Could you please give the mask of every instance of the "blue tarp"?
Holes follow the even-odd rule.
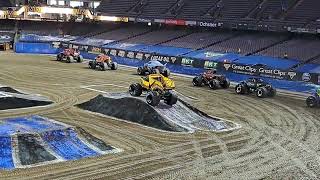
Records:
[[[0,137],[0,169],[13,169],[14,167],[14,165],[12,155],[11,141],[11,137]]]
[[[82,39],[77,39],[69,42],[83,45],[100,46],[103,46],[101,45],[107,44],[113,42],[113,40],[105,40],[101,39],[87,38],[80,38]]]
[[[52,45],[48,43],[27,43],[19,42],[15,44],[15,52],[18,53],[25,53],[42,54],[56,54],[60,52],[60,50],[56,48],[52,47]]]
[[[20,117],[1,120],[0,127],[0,169],[13,169],[14,165],[12,157],[11,138],[12,135],[18,132],[21,134],[25,133],[27,134],[31,133],[35,133],[40,134],[42,138],[54,152],[62,157],[67,160],[74,160],[86,157],[95,156],[100,155],[100,154],[86,145],[82,141],[78,136],[75,130],[53,121],[39,116],[30,116],[26,117]]]
[[[15,133],[19,130],[20,133],[27,133],[32,132],[39,133],[46,130],[53,129],[62,128],[65,126],[51,122],[46,119],[39,116],[31,116],[27,117],[21,117],[3,120],[1,121],[0,128],[0,136],[9,136]]]
[[[239,57],[237,61],[236,62],[240,64],[251,65],[260,64],[264,64],[268,66],[269,67],[280,69],[288,69],[297,64],[298,63],[300,63],[297,61],[284,59],[268,57],[264,56],[245,56],[243,57]]]
[[[51,35],[45,36],[33,34],[21,34],[19,41],[30,42],[50,42],[57,41],[55,42],[64,41],[68,41],[78,38],[75,36],[49,36]]]
[[[223,62],[225,60],[232,61],[230,62],[234,61],[240,57],[242,57],[238,54],[228,53],[219,53],[207,51],[201,50],[197,51],[194,51],[189,53],[183,56],[198,59],[213,61],[219,62]]]
[[[111,48],[125,50],[133,51],[137,51],[149,53],[154,53],[163,55],[176,56],[192,51],[192,49],[185,48],[169,47],[171,46],[153,45],[137,44],[125,43],[112,43],[102,46],[106,48]]]
[[[147,47],[148,45],[139,44],[125,43],[112,43],[102,46],[106,48],[111,48],[124,50],[135,51],[139,51],[139,50]]]
[[[320,73],[320,64],[306,64],[302,66],[297,69],[298,72],[303,72],[316,73]]]
[[[154,53],[160,54],[163,55],[175,56],[179,56],[179,55],[187,53],[192,51],[192,49],[185,48],[181,48],[166,46],[158,45],[155,45],[151,46],[147,46],[142,49],[140,49],[141,52]]]
[[[61,130],[57,130],[48,132],[42,135],[43,140],[49,145],[49,147],[62,157],[67,160],[74,160],[86,157],[95,156],[99,155],[98,153],[91,149],[87,146],[78,138],[76,133],[71,129],[65,131]]]

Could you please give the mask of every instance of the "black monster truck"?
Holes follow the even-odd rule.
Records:
[[[250,78],[245,81],[240,82],[235,88],[235,92],[238,94],[246,94],[255,93],[257,97],[261,98],[270,97],[274,97],[276,94],[276,89],[270,84],[259,78]]]

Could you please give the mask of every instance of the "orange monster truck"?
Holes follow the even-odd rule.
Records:
[[[94,60],[88,62],[90,63],[88,64],[90,69],[97,69],[105,71],[106,70],[109,68],[112,70],[116,70],[118,68],[118,64],[115,62],[113,62],[111,57],[107,55],[103,54],[101,54],[97,56]]]
[[[79,63],[83,61],[83,58],[81,54],[80,56],[80,51],[76,49],[72,48],[68,48],[70,49],[64,49],[64,51],[59,53],[57,56],[57,61],[66,61],[68,63],[77,62]]]

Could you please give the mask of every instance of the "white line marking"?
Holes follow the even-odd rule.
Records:
[[[93,87],[104,86],[111,86],[123,88],[127,88],[128,87],[119,85],[111,84],[100,84],[98,85],[94,85],[82,86],[79,87],[83,88]]]
[[[87,87],[81,87],[81,88],[93,91],[98,92],[105,94],[110,94],[108,92],[95,89]]]

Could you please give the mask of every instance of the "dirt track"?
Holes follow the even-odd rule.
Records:
[[[304,177],[308,179],[320,179],[320,117],[320,109],[305,109],[304,101],[291,99],[287,97],[277,97],[273,99],[258,99],[252,96],[236,96],[232,89],[212,91],[207,88],[193,88],[188,78],[174,77],[178,92],[193,99],[192,103],[200,109],[212,115],[228,119],[242,125],[243,129],[233,132],[216,134],[207,132],[198,132],[194,134],[174,133],[169,133],[114,119],[109,119],[93,114],[89,114],[73,106],[97,96],[98,92],[81,88],[82,86],[99,85],[95,89],[112,92],[117,91],[125,91],[125,88],[111,85],[127,86],[138,79],[134,74],[134,70],[121,67],[118,71],[111,71],[103,72],[90,70],[83,64],[67,64],[54,61],[54,57],[40,56],[26,56],[0,53],[0,83],[21,90],[41,94],[50,98],[56,104],[46,107],[0,112],[0,118],[36,114],[62,121],[71,125],[82,127],[93,135],[116,147],[123,149],[123,153],[49,165],[27,169],[20,169],[12,171],[0,171],[0,179],[86,179],[90,178],[111,179],[129,178],[158,179],[241,179],[277,179],[287,177],[298,179]]]

